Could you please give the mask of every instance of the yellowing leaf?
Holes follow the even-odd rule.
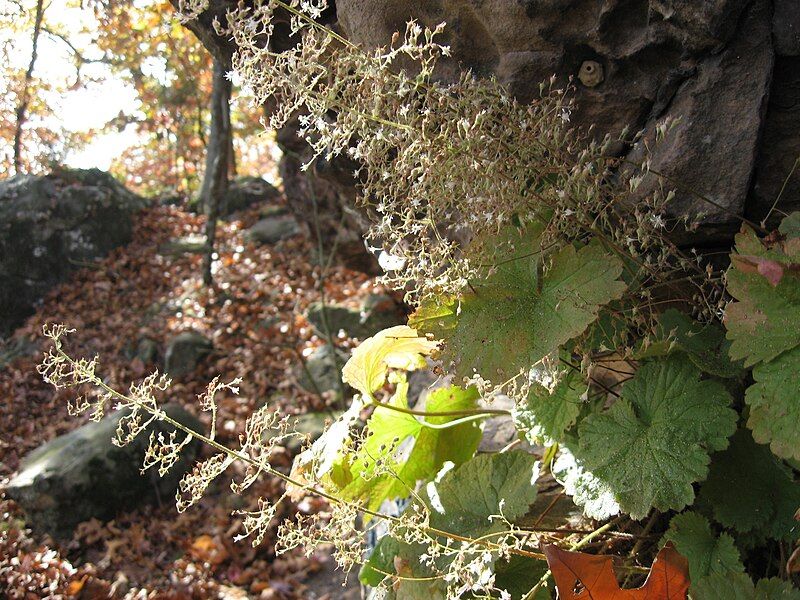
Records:
[[[349,409],[328,427],[325,431],[311,446],[295,457],[290,476],[296,482],[302,485],[307,485],[311,483],[307,476],[312,473],[315,480],[319,480],[331,471],[336,461],[341,458],[344,449],[350,437],[350,431],[359,416],[363,403],[359,397],[355,397]],[[293,498],[302,497],[304,493],[304,488],[291,484],[287,486]]]
[[[389,367],[409,371],[426,366],[425,357],[438,347],[438,343],[417,335],[417,331],[403,324],[383,330],[360,344],[355,350],[343,369],[343,381],[369,397],[385,383]]]

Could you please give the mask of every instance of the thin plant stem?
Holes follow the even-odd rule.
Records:
[[[234,459],[241,461],[256,468],[261,472],[278,478],[291,485],[325,499],[333,503],[348,506],[353,506],[359,511],[372,517],[402,525],[403,521],[398,517],[350,503],[336,496],[305,482],[300,481],[275,469],[271,466],[254,459],[250,456],[229,448],[213,439],[192,429],[166,414],[164,411],[146,404],[133,397],[125,395],[108,385],[99,377],[94,374],[89,382],[113,397],[127,404],[136,406],[161,421],[191,436]],[[475,539],[428,526],[423,529],[432,534],[467,543],[476,543]],[[538,560],[547,560],[541,553],[512,548],[508,551],[513,554]],[[76,362],[60,348],[56,348],[57,354],[76,368]],[[498,545],[484,540],[477,543],[491,550],[501,550]]]

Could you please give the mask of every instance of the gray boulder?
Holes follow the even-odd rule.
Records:
[[[132,215],[146,205],[144,199],[132,193],[110,175],[97,169],[86,170],[58,170],[46,175],[20,175],[0,182],[0,335],[7,334],[33,313],[36,302],[51,288],[65,279],[69,272],[106,255],[111,250],[130,241],[133,233]]]
[[[213,350],[213,345],[211,341],[200,333],[192,331],[188,331],[179,334],[169,341],[166,350],[164,371],[171,377],[180,377],[193,371],[199,362]]]
[[[305,390],[316,393],[322,393],[330,391],[336,391],[340,390],[341,369],[348,359],[348,354],[338,349],[334,351],[331,346],[326,344],[316,349],[310,356],[305,359],[305,367],[298,365],[298,382]]]
[[[319,336],[327,336],[328,330],[335,337],[340,330],[345,332],[347,336],[363,340],[386,328],[405,322],[403,311],[391,297],[384,294],[371,294],[362,300],[359,308],[352,308],[337,304],[324,304],[320,302],[311,303],[306,312],[306,317]]]
[[[252,241],[259,244],[273,244],[296,235],[300,233],[300,228],[296,220],[291,215],[280,215],[266,217],[255,223],[247,232],[247,238]]]
[[[259,204],[267,203],[281,197],[281,192],[270,183],[260,177],[241,177],[230,183],[220,203],[219,213],[222,218],[234,212]]]
[[[160,422],[154,423],[127,446],[117,447],[111,441],[120,418],[129,411],[123,410],[110,414],[100,421],[90,423],[47,443],[30,453],[21,463],[18,474],[11,480],[5,490],[8,496],[21,505],[27,515],[29,525],[39,531],[61,538],[67,537],[78,523],[94,518],[105,520],[114,518],[117,513],[157,499],[168,501],[174,496],[180,478],[192,463],[198,451],[198,442],[193,441],[182,451],[181,458],[163,479],[153,470],[141,473],[142,464],[151,431],[168,433],[172,428]],[[177,404],[165,405],[165,413],[192,429],[202,431],[200,422]]]

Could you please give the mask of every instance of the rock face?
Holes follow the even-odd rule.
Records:
[[[652,169],[670,179],[665,182],[655,175],[649,174],[635,195],[642,197],[659,185],[671,186],[670,181],[680,182],[682,189],[678,189],[670,210],[674,216],[705,214],[703,234],[707,240],[712,234],[712,228],[721,226],[722,237],[728,237],[738,225],[734,216],[744,214],[746,197],[750,188],[765,112],[774,59],[771,38],[771,10],[766,0],[755,0],[745,12],[740,25],[747,34],[734,37],[722,51],[698,62],[691,76],[680,84],[663,114],[650,123],[644,140],[635,146],[630,155],[634,159],[643,159],[642,148],[645,144],[652,148]],[[661,125],[674,118],[681,119],[662,143],[656,143],[652,124]]]
[[[800,208],[800,142],[800,42],[798,42],[798,55],[793,57],[778,56],[774,67],[772,88],[766,114],[750,200],[746,205],[748,217],[759,222],[765,217],[777,198],[777,207],[785,212]],[[797,10],[800,15],[800,3],[796,3]]]
[[[179,479],[192,463],[197,451],[198,443],[192,442],[182,451],[182,457],[164,478],[160,478],[157,472],[148,471],[143,476],[140,472],[150,432],[143,432],[130,444],[121,448],[112,444],[111,440],[120,418],[128,411],[118,411],[107,416],[99,422],[90,423],[51,441],[30,453],[21,464],[19,472],[8,484],[5,492],[25,509],[30,526],[57,537],[67,537],[77,524],[91,518],[106,520],[113,518],[118,512],[157,499],[169,501],[173,498]],[[176,404],[165,405],[167,415],[194,429],[202,431],[200,422]],[[173,429],[160,423],[151,424],[149,431],[162,431],[166,434]]]
[[[115,247],[128,243],[132,235],[132,215],[144,206],[145,201],[128,190],[107,173],[94,169],[90,170],[61,170],[44,176],[22,175],[0,182],[0,335],[7,334],[34,310],[34,304],[52,287],[65,279],[67,274],[85,263],[102,257]]]
[[[210,340],[198,332],[188,331],[179,334],[168,342],[167,348],[165,353],[164,370],[170,377],[180,377],[193,371],[201,359],[208,355],[213,349],[213,345]]]
[[[570,122],[599,136],[644,130],[646,139],[652,139],[657,126],[668,120],[681,119],[666,141],[652,147],[653,168],[659,165],[672,180],[664,185],[678,190],[671,210],[676,216],[702,214],[704,226],[691,243],[716,243],[728,238],[739,226],[738,216],[764,217],[783,188],[777,209],[787,212],[800,206],[800,167],[792,171],[800,143],[800,121],[798,117],[797,78],[800,71],[800,4],[795,0],[709,0],[705,2],[651,0],[433,0],[422,3],[411,0],[338,0],[324,18],[365,49],[386,45],[411,17],[426,26],[448,23],[442,42],[451,46],[452,58],[441,64],[438,76],[446,80],[465,68],[481,76],[496,76],[523,103],[537,96],[540,83],[554,75],[559,86],[572,85],[575,107]],[[312,169],[316,177],[334,181],[340,203],[347,203],[347,169],[323,162]],[[287,197],[306,197],[313,185],[284,175]],[[223,13],[231,0],[211,0],[210,9],[194,26],[204,28],[204,20]],[[229,54],[235,50],[226,39],[207,36],[206,43]],[[632,148],[620,142],[616,150],[620,155],[641,156],[642,145]],[[640,189],[642,194],[656,184],[648,180]],[[298,143],[287,130],[284,144]]]

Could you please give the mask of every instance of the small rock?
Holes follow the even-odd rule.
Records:
[[[208,338],[197,332],[190,331],[181,333],[175,337],[168,343],[165,355],[165,372],[172,377],[179,377],[193,371],[201,359],[210,353],[213,349],[213,344]]]
[[[142,361],[146,365],[156,363],[159,355],[159,348],[157,342],[150,338],[141,338],[138,343],[135,352],[134,357]]]
[[[6,340],[0,339],[0,370],[18,358],[27,355],[33,354],[37,349],[36,341],[30,338],[24,337],[19,337],[15,336]]]
[[[250,240],[260,244],[273,244],[277,242],[294,236],[300,233],[300,227],[294,218],[290,216],[277,216],[264,218],[253,225],[247,232],[247,236]]]
[[[270,183],[260,177],[242,177],[229,184],[220,204],[219,213],[222,218],[234,212],[242,210],[256,204],[272,201],[281,196],[281,192]]]
[[[348,359],[348,354],[338,349],[334,352],[329,345],[323,345],[318,348],[309,356],[305,360],[305,368],[300,364],[298,372],[298,383],[308,391],[321,393],[340,389],[341,369]]]
[[[111,442],[119,421],[129,411],[123,410],[112,413],[98,422],[92,422],[47,443],[30,453],[21,463],[19,472],[9,483],[5,492],[20,505],[28,515],[28,522],[36,529],[59,538],[67,538],[77,524],[92,518],[107,520],[113,518],[119,511],[130,509],[142,503],[160,499],[167,501],[173,497],[179,481],[196,456],[199,442],[193,441],[182,452],[179,460],[165,477],[159,477],[157,472],[151,471],[141,474],[142,462],[148,445],[149,431],[161,431],[167,434],[172,428],[160,422],[154,423],[127,446],[117,447]],[[202,431],[201,423],[177,404],[169,404],[164,407],[166,414],[194,430]]]
[[[156,203],[161,206],[171,206],[178,207],[183,205],[187,201],[184,195],[177,193],[167,193],[159,196],[154,199]]]
[[[201,254],[205,252],[206,248],[206,237],[203,235],[190,235],[180,238],[174,238],[159,246],[158,253],[165,256],[180,256],[184,254]]]
[[[339,331],[344,331],[347,336],[363,340],[386,328],[403,323],[405,319],[403,312],[391,296],[383,294],[370,294],[363,301],[359,309],[351,308],[337,304],[330,304],[324,305],[319,302],[310,304],[306,313],[306,317],[320,336],[327,336],[328,328],[335,337]]]
[[[319,336],[326,337],[329,331],[335,338],[339,331],[344,331],[349,337],[360,337],[356,334],[361,331],[361,317],[358,310],[335,304],[324,304],[320,302],[314,302],[309,305],[305,316]]]

